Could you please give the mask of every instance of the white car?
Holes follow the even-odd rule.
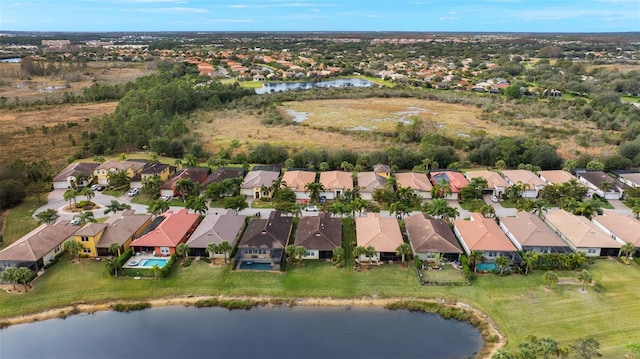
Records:
[[[161,195],[161,199],[165,201],[169,201],[171,198],[170,196],[166,195],[162,196]]]
[[[91,186],[90,189],[94,191],[98,190],[99,187],[101,187],[97,184],[95,184]]]
[[[311,211],[316,212],[318,211],[318,207],[316,206],[307,206],[306,208],[305,206],[305,211]]]
[[[129,197],[133,197],[139,193],[139,189],[135,188],[134,188],[130,190],[128,194]]]
[[[490,198],[491,201],[495,203],[499,202],[498,201],[498,197],[494,195],[493,194]]]

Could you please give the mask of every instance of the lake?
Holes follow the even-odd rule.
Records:
[[[309,82],[288,82],[266,83],[260,88],[255,89],[256,94],[262,94],[274,92],[279,92],[297,90],[305,90],[315,88],[346,87],[371,87],[375,85],[373,82],[357,78],[350,78],[346,79],[339,79],[323,81]]]
[[[0,60],[0,62],[5,63],[18,63],[22,60],[19,58],[6,58],[8,59],[4,59]]]
[[[0,330],[0,359],[25,358],[134,358],[138,359],[185,358],[314,358],[469,358],[482,347],[482,338],[477,329],[465,322],[444,319],[438,315],[404,311],[392,311],[381,308],[285,307],[260,307],[249,310],[229,310],[221,308],[161,307],[138,312],[124,313],[108,311],[13,326]]]

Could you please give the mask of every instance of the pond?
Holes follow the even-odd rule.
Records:
[[[370,81],[357,78],[349,78],[345,79],[337,79],[324,81],[306,82],[287,82],[265,83],[262,87],[255,90],[256,94],[262,94],[274,92],[279,92],[297,90],[305,90],[315,88],[346,87],[371,87],[377,84]]]
[[[465,358],[473,356],[482,346],[482,338],[477,329],[467,323],[454,320],[446,320],[434,314],[359,307],[348,308],[320,307],[261,307],[250,310],[230,311],[222,308],[162,307],[137,312],[123,313],[109,311],[71,316],[65,319],[56,319],[13,326],[0,330],[0,358],[140,358],[247,358],[252,357],[283,358]]]
[[[9,58],[5,59],[1,59],[0,62],[5,63],[17,63],[21,62],[21,59],[19,58]]]

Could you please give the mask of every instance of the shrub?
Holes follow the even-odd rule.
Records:
[[[189,267],[192,263],[194,259],[192,258],[188,258],[184,260],[181,266],[184,267]]]
[[[172,268],[176,261],[176,253],[172,254],[169,260],[165,266],[161,269],[160,275],[162,278],[166,278],[170,273]]]
[[[147,309],[151,307],[151,304],[146,302],[138,302],[136,303],[119,303],[112,305],[113,310],[120,312],[123,312],[138,311]]]
[[[133,254],[133,252],[132,248],[129,248],[121,254],[117,259],[117,264],[120,269],[129,259]]]

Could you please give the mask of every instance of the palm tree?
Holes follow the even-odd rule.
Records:
[[[151,268],[151,269],[153,273],[154,277],[154,281],[155,280],[159,279],[161,272],[162,271],[160,267],[156,264]]]
[[[335,215],[340,215],[342,218],[344,214],[349,213],[350,213],[350,210],[347,205],[346,205],[342,202],[333,202],[329,207],[329,212]]]
[[[248,207],[248,205],[243,194],[238,196],[225,198],[224,203],[224,208],[227,209],[233,209],[236,213],[236,214]]]
[[[176,250],[176,254],[184,259],[186,259],[187,258],[189,253],[189,249],[188,245],[184,243],[181,243],[177,245]]]
[[[572,213],[576,215],[581,215],[591,220],[595,214],[602,214],[603,212],[599,201],[590,200],[586,202],[579,202],[576,208]]]
[[[538,259],[539,256],[537,252],[531,251],[526,251],[522,256],[522,261],[520,265],[525,268],[525,275],[528,275],[529,270],[533,268],[533,266]]]
[[[74,207],[75,207],[76,200],[74,199],[78,196],[78,192],[74,189],[70,189],[66,191],[65,191],[63,195],[63,199],[66,201],[69,201],[69,206],[71,209],[71,202],[73,199]]]
[[[543,282],[548,284],[548,289],[551,289],[551,285],[554,283],[556,283],[558,279],[558,275],[553,271],[548,271],[544,273],[542,277]]]
[[[12,284],[13,286],[13,290],[17,289],[16,288],[15,285],[17,282],[17,273],[16,273],[18,268],[14,267],[10,267],[3,270],[0,274],[0,281],[3,282],[7,282]]]
[[[324,186],[322,183],[318,182],[311,182],[306,184],[305,185],[305,193],[309,192],[310,198],[312,202],[318,202],[319,200],[320,193],[325,190]]]
[[[214,243],[209,243],[206,248],[206,250],[209,254],[210,259],[211,258],[214,258],[215,253],[219,250],[217,245]]]
[[[531,212],[534,214],[538,215],[538,217],[543,218],[545,213],[548,211],[547,206],[547,202],[541,199],[540,200],[536,200],[533,204]]]
[[[194,184],[192,180],[188,178],[184,178],[179,180],[176,182],[176,191],[180,193],[183,199],[183,202],[186,202],[186,198],[187,196],[194,187]]]
[[[54,224],[57,220],[59,217],[58,211],[55,209],[50,208],[46,210],[35,215],[38,219],[38,224]]]
[[[94,223],[98,221],[94,218],[94,216],[93,212],[89,211],[84,211],[77,214],[73,217],[73,219],[78,221],[79,225],[83,226],[84,225],[88,223]]]
[[[506,256],[497,256],[495,260],[495,265],[499,268],[500,272],[500,275],[503,275],[504,271],[504,270],[510,263],[510,259]]]
[[[593,280],[593,278],[590,272],[585,269],[578,274],[577,278],[582,282],[582,286],[581,291],[584,292],[585,292],[585,288],[586,284],[591,283]]]
[[[636,250],[635,244],[628,242],[621,247],[620,252],[621,255],[627,257],[632,257]]]
[[[94,191],[89,187],[85,187],[80,191],[80,195],[85,196],[87,200],[88,203],[95,195]]]
[[[112,258],[107,258],[106,265],[109,274],[114,274],[116,278],[118,276],[119,263],[117,258],[111,257]]]
[[[116,254],[117,254],[118,258],[121,255],[120,250],[121,252],[121,248],[120,245],[116,242],[112,242],[114,243],[111,243],[108,249],[109,253]]]
[[[490,204],[485,204],[481,206],[480,207],[478,210],[485,218],[493,218],[496,216],[495,212],[495,208]]]
[[[569,212],[574,212],[580,202],[574,198],[572,197],[568,197],[570,198],[565,198],[561,203],[561,209],[562,209]]]
[[[636,199],[633,203],[631,209],[632,213],[636,219],[640,218],[640,199]]]
[[[612,182],[610,181],[602,181],[598,186],[598,188],[604,192],[604,193],[612,191],[614,187]]]
[[[224,240],[220,242],[217,249],[223,253],[224,257],[224,262],[227,263],[228,255],[231,252],[232,248],[229,242],[225,240]]]
[[[117,214],[117,212],[126,210],[127,209],[131,209],[131,207],[129,204],[121,203],[116,200],[111,200],[111,202],[107,205],[105,207],[104,213],[105,215],[110,213]]]
[[[396,254],[397,254],[402,256],[402,262],[406,265],[405,259],[406,255],[412,254],[412,249],[409,243],[403,242],[403,243],[399,245],[396,249]]]
[[[153,202],[151,204],[148,208],[147,212],[150,214],[154,215],[158,215],[165,212],[169,210],[170,206],[168,202],[160,199],[161,200],[156,200]]]
[[[452,190],[449,182],[442,178],[440,178],[432,188],[431,190],[431,194],[432,198],[439,199],[443,198],[451,194]]]
[[[332,261],[335,267],[341,267],[344,265],[345,253],[344,248],[340,246],[338,246],[333,250]]]
[[[198,214],[203,215],[208,211],[208,207],[205,196],[199,195],[201,196],[195,196],[191,197],[187,200],[186,207],[186,208],[190,209],[194,211],[194,213],[200,213]]]
[[[477,273],[477,264],[480,262],[484,262],[485,259],[482,251],[472,250],[468,257],[469,261],[473,266],[474,270],[474,273]]]
[[[76,240],[69,240],[65,242],[64,246],[64,250],[68,252],[70,254],[71,258],[71,259],[76,258],[78,258],[80,254],[80,249],[81,251],[84,247],[80,243],[75,241]]]
[[[197,159],[195,155],[191,153],[187,153],[189,154],[186,154],[183,160],[185,165],[189,167],[196,166],[197,163]]]
[[[359,269],[361,265],[360,257],[366,255],[367,251],[365,247],[361,246],[357,246],[353,248],[352,252],[352,256],[355,260],[358,265]]]

